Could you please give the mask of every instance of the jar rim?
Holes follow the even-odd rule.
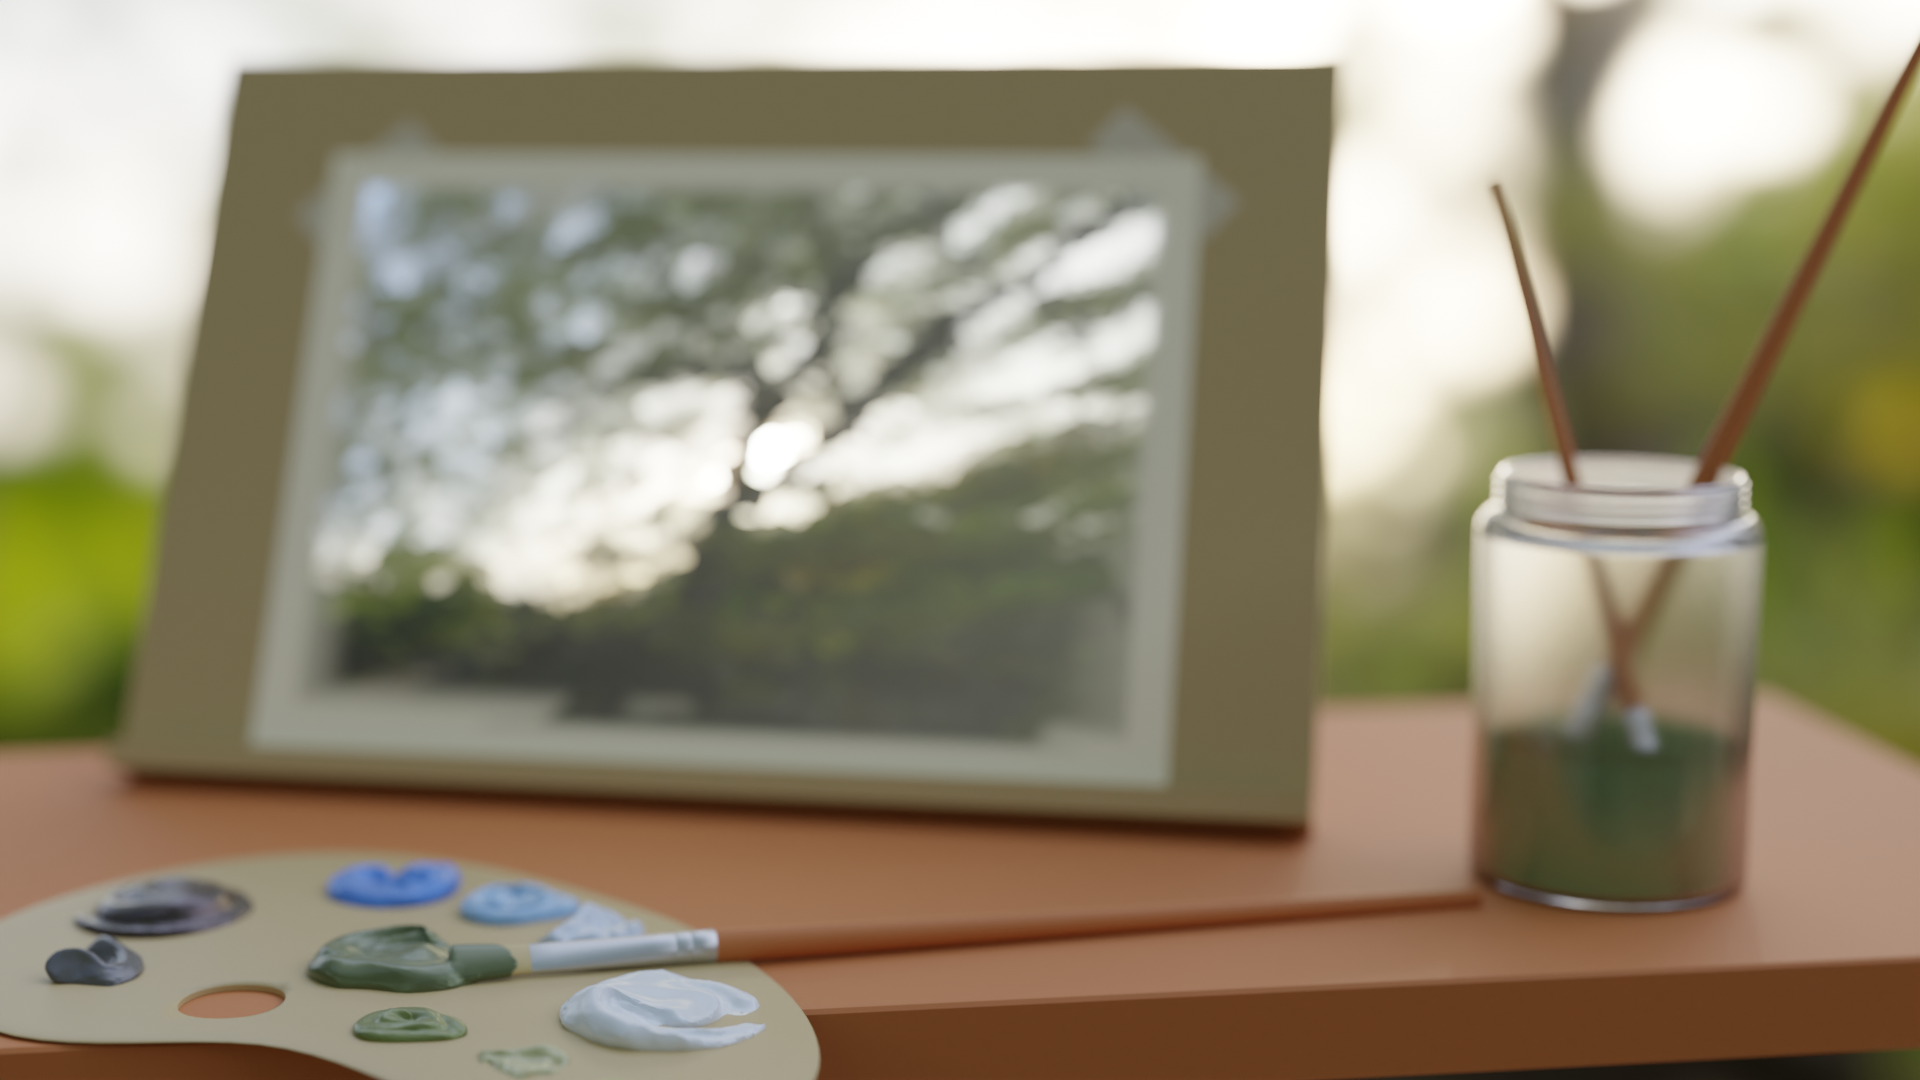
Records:
[[[1713,482],[1693,483],[1698,459],[1689,456],[1633,451],[1582,450],[1575,459],[1580,485],[1568,486],[1559,456],[1551,451],[1515,456],[1500,460],[1491,473],[1491,495],[1516,517],[1539,524],[1599,529],[1659,531],[1710,527],[1730,523],[1751,510],[1751,479],[1745,470],[1730,464],[1722,466]]]

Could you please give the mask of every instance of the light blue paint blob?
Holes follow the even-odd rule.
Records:
[[[546,942],[561,942],[635,936],[646,933],[643,921],[636,918],[631,919],[615,911],[591,902],[584,902],[566,920],[550,930],[542,940]]]
[[[472,921],[490,924],[516,924],[563,918],[572,914],[580,905],[578,898],[536,881],[490,882],[473,890],[463,900],[460,910],[462,916]]]
[[[454,862],[440,860],[418,860],[408,863],[396,873],[384,862],[370,861],[351,864],[336,872],[327,882],[326,893],[334,899],[350,904],[379,907],[416,905],[434,902],[450,895],[460,886],[461,872]]]

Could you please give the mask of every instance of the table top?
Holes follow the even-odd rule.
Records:
[[[807,1012],[821,1039],[826,1077],[1255,1076],[1333,1078],[1862,1051],[1920,1046],[1920,862],[1910,823],[1920,819],[1920,764],[1783,694],[1765,693],[1756,709],[1747,887],[1732,901],[1698,912],[1653,916],[1572,914],[1488,896],[1476,907],[765,963]],[[898,914],[898,905],[938,906],[959,890],[988,888],[996,864],[1033,870],[1065,847],[1142,865],[1141,895],[1257,893],[1282,866],[1290,881],[1447,880],[1465,873],[1469,851],[1472,717],[1462,698],[1329,702],[1316,730],[1314,825],[1308,836],[675,805],[131,781],[94,745],[21,746],[0,753],[0,912],[101,879],[185,861],[266,849],[350,845],[373,811],[420,830],[462,820],[467,828],[380,842],[484,858],[637,900],[682,918],[722,925],[763,921],[770,901],[792,919]],[[88,1075],[67,1070],[129,1048],[68,1048],[0,1040],[8,1075]],[[248,1048],[175,1047],[142,1063],[149,1076],[168,1061],[205,1080],[262,1067]],[[967,854],[949,874],[912,872],[864,903],[844,888],[938,843]],[[709,871],[717,851],[778,878],[779,896],[715,887]],[[614,837],[632,837],[630,858],[606,859]],[[330,1065],[292,1073],[283,1075],[351,1076]],[[1042,890],[1072,894],[1067,879]]]

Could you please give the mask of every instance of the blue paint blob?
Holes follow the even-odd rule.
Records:
[[[516,924],[563,918],[573,913],[581,903],[576,897],[535,881],[495,882],[480,886],[468,894],[462,902],[460,912],[463,917],[476,922],[491,924]]]
[[[334,899],[356,905],[380,907],[426,904],[447,897],[459,887],[462,874],[455,863],[442,860],[417,860],[406,864],[396,873],[385,863],[373,861],[350,864],[333,874],[326,886],[327,894]]]

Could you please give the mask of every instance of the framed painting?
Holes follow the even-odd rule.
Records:
[[[1291,826],[1303,823],[1316,635],[1317,410],[1330,78],[1325,71],[930,73],[281,74],[243,81],[216,254],[151,614],[118,751],[151,773]]]

